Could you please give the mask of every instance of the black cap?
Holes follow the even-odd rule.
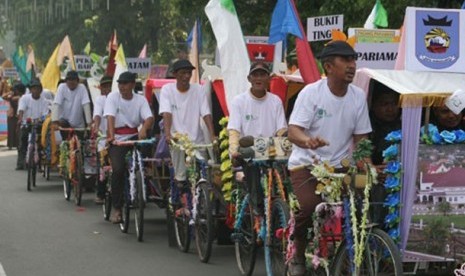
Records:
[[[249,75],[256,71],[260,70],[264,71],[268,74],[270,74],[270,70],[268,65],[264,62],[263,61],[259,61],[254,63],[253,63],[250,68]]]
[[[79,76],[77,72],[75,71],[68,71],[66,75],[65,80],[79,80]]]
[[[191,62],[189,60],[181,59],[179,60],[178,60],[173,64],[172,71],[175,72],[181,69],[188,69],[192,70],[196,68],[191,64]]]
[[[100,85],[108,83],[112,83],[112,79],[113,80],[111,76],[106,75],[104,76],[100,79]]]
[[[30,89],[31,88],[37,86],[42,87],[42,85],[39,79],[36,78],[32,78],[29,84]]]
[[[120,74],[118,79],[117,81],[118,83],[123,82],[135,82],[136,78],[136,74],[128,71],[127,71]]]
[[[320,59],[330,56],[352,56],[356,58],[357,54],[355,51],[347,42],[343,41],[332,41],[325,46],[321,52],[319,56]]]

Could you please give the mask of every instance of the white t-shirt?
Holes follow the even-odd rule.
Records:
[[[289,121],[289,125],[296,125],[304,128],[307,135],[311,137],[319,136],[329,142],[329,146],[322,147],[315,150],[305,149],[294,145],[293,150],[289,159],[289,168],[300,165],[313,163],[313,158],[320,158],[324,161],[329,161],[332,166],[340,167],[341,160],[348,157],[353,143],[353,134],[366,134],[372,131],[368,113],[366,97],[365,93],[359,88],[351,84],[349,86],[346,95],[342,97],[338,97],[331,93],[328,87],[327,80],[323,79],[312,84],[307,85],[299,94]]]
[[[65,83],[61,83],[58,87],[54,103],[60,105],[61,114],[58,114],[58,118],[67,120],[70,123],[71,127],[77,128],[81,128],[85,126],[83,105],[90,103],[90,100],[86,89],[83,84],[78,84],[75,90],[71,91]]]
[[[264,98],[259,99],[253,96],[249,90],[236,96],[232,102],[229,113],[229,117],[228,130],[236,130],[243,136],[250,135],[254,137],[269,137],[274,136],[279,129],[287,128],[283,105],[279,97],[269,92],[267,92]]]
[[[166,112],[172,114],[172,121],[171,134],[177,133],[187,134],[194,143],[205,143],[204,138],[200,126],[200,119],[207,115],[211,114],[209,105],[207,100],[207,96],[200,85],[196,84],[190,84],[189,90],[182,93],[177,90],[176,83],[170,83],[163,86],[161,90],[159,114],[162,114]]]
[[[107,128],[107,121],[104,117],[104,112],[105,102],[107,98],[107,96],[105,95],[101,95],[96,98],[94,105],[93,118],[95,119],[96,116],[99,116],[101,119],[99,128],[102,133],[106,134]]]
[[[38,119],[45,116],[49,113],[50,109],[50,102],[43,97],[39,97],[37,100],[32,97],[32,94],[24,94],[20,99],[18,105],[18,113],[23,110],[23,122],[26,122],[26,119],[30,118],[33,119]]]
[[[137,128],[147,119],[153,116],[148,103],[145,97],[141,95],[134,93],[132,99],[130,100],[123,99],[120,92],[111,92],[107,97],[105,102],[104,113],[104,117],[111,116],[115,116],[115,128],[126,127],[133,128]],[[122,135],[118,134],[115,134],[115,140],[120,141],[126,140],[135,135],[133,134],[126,134]]]

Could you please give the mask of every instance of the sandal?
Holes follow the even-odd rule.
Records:
[[[110,221],[110,222],[114,224],[118,224],[122,222],[122,213],[120,209],[115,209],[111,216]]]

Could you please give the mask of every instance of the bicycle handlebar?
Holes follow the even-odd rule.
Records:
[[[155,143],[156,139],[155,138],[152,138],[148,139],[136,140],[118,141],[113,141],[112,144],[118,146],[130,146],[146,144],[146,145]]]

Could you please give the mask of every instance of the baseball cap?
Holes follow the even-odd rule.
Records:
[[[35,78],[34,78],[30,81],[29,86],[31,88],[36,86],[40,86],[41,87],[42,85],[39,79]]]
[[[264,71],[268,74],[270,74],[270,70],[268,66],[265,62],[260,61],[252,64],[250,68],[249,74],[251,74],[256,71],[260,70]]]
[[[356,57],[358,55],[355,51],[347,42],[343,41],[332,41],[325,46],[321,52],[319,56],[320,59],[330,56],[352,56]]]
[[[107,75],[103,76],[100,80],[100,85],[110,83],[112,83],[112,77]]]
[[[75,71],[68,71],[66,75],[65,80],[79,80],[79,76],[77,72]]]
[[[136,74],[128,71],[121,73],[117,81],[118,83],[125,82],[135,82],[136,78]]]
[[[179,60],[178,60],[173,64],[172,71],[175,72],[181,69],[190,69],[192,70],[196,68],[191,64],[191,62],[189,60],[181,59]]]

